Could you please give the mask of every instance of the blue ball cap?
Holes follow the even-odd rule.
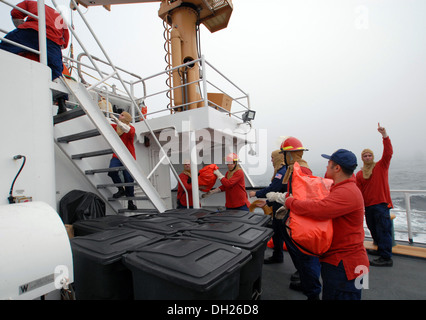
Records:
[[[357,166],[357,159],[355,155],[355,154],[348,150],[344,149],[338,149],[338,150],[334,152],[331,156],[324,154],[320,155],[325,158],[333,161],[343,167],[350,170],[354,170]]]

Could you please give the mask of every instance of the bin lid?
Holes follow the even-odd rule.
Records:
[[[184,219],[180,219],[175,217],[161,216],[157,215],[155,216],[143,219],[130,219],[123,225],[126,227],[135,229],[140,230],[144,230],[154,232],[163,235],[173,235],[179,232],[196,227],[198,224],[192,221]]]
[[[134,272],[144,272],[177,284],[202,292],[207,291],[236,272],[251,259],[250,251],[206,240],[184,237],[165,238],[155,243],[138,248],[135,252],[127,254],[123,256],[124,263]]]
[[[176,217],[178,218],[185,219],[193,221],[197,221],[197,220],[205,217],[210,215],[216,211],[201,208],[197,209],[188,209],[184,208],[182,209],[171,209],[157,215],[160,216]]]
[[[213,222],[206,222],[202,223],[196,228],[184,232],[183,235],[215,241],[238,247],[252,251],[257,250],[257,248],[269,240],[273,233],[272,229],[233,221],[231,222]]]
[[[203,217],[202,219],[206,221],[234,221],[261,226],[266,226],[271,219],[269,215],[254,213],[248,211],[242,210],[226,210],[218,212],[213,212],[210,214]]]
[[[144,244],[148,244],[160,240],[164,236],[146,231],[124,228],[111,228],[111,229],[96,233],[71,239],[71,245],[74,257],[77,254],[82,255],[103,265],[109,264],[119,260],[122,255]]]
[[[73,226],[76,235],[84,235],[93,233],[103,231],[112,227],[123,226],[121,225],[129,219],[129,218],[125,216],[115,215],[107,215],[107,216],[91,219],[85,220],[81,220],[74,223]]]

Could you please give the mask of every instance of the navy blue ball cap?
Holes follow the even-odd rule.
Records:
[[[357,166],[357,159],[355,155],[355,154],[348,150],[344,149],[338,149],[338,150],[334,152],[331,156],[324,154],[321,155],[321,156],[334,162],[345,168],[350,170],[354,170]]]

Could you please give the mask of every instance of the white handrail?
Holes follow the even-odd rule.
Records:
[[[37,2],[38,12],[38,28],[39,48],[40,54],[39,59],[41,64],[47,65],[47,50],[46,29],[46,22],[45,9],[44,0],[41,0]]]
[[[208,62],[202,54],[201,58],[196,59],[176,67],[159,72],[134,82],[133,86],[142,81],[146,82],[149,80],[155,79],[163,75],[196,63],[200,63],[202,77],[198,80],[193,81],[189,83],[183,84],[173,87],[168,87],[165,89],[151,93],[140,98],[141,100],[145,101],[149,98],[153,98],[169,91],[173,91],[180,88],[193,84],[197,84],[201,85],[201,89],[202,95],[201,100],[195,101],[157,110],[153,112],[150,112],[146,115],[151,115],[166,111],[170,111],[170,109],[177,109],[193,103],[203,102],[204,106],[211,106],[231,115],[237,119],[242,120],[240,116],[236,115],[251,109],[250,107],[249,95],[242,90],[231,81]],[[215,89],[220,92],[229,96],[232,100],[234,102],[243,109],[231,112],[209,100],[207,96],[207,90],[208,86]],[[221,78],[226,80],[231,86],[233,88],[240,92],[238,97],[233,97],[233,95],[220,88],[207,79],[206,75],[207,73],[207,67],[208,67],[215,71]],[[240,101],[246,98],[246,106]],[[243,96],[239,96],[242,92]]]

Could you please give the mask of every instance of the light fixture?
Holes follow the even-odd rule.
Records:
[[[242,118],[243,121],[246,122],[250,122],[248,121],[254,120],[256,112],[256,111],[251,110],[247,110],[247,111],[243,113]]]

